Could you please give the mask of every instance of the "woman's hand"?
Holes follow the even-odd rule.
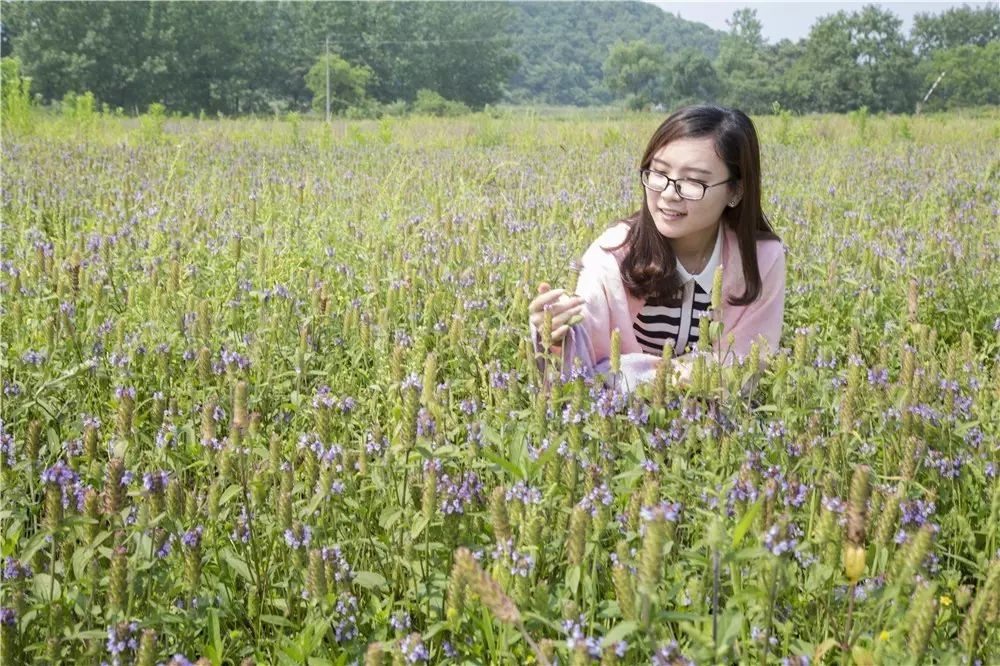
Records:
[[[528,307],[529,313],[529,320],[536,330],[541,331],[544,321],[546,307],[552,312],[552,333],[551,337],[554,347],[559,344],[570,328],[570,320],[574,317],[582,314],[584,299],[578,296],[570,296],[566,294],[564,289],[552,289],[548,283],[542,281],[538,286],[538,296],[532,300]]]

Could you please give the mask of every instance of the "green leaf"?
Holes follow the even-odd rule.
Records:
[[[246,562],[239,558],[239,556],[229,549],[224,549],[221,554],[226,563],[241,577],[253,584],[253,578]]]
[[[240,486],[236,484],[232,484],[223,493],[220,498],[220,506],[226,505],[236,495],[242,490]]]
[[[353,580],[357,584],[367,589],[373,589],[385,586],[387,582],[383,576],[374,572],[362,571],[355,573]]]
[[[50,574],[42,573],[37,573],[33,578],[35,595],[44,601],[50,603],[61,597],[61,586],[58,580],[54,580]]]
[[[836,638],[828,638],[817,646],[814,655],[814,661],[817,663],[822,663],[823,657],[832,649],[840,645]]]
[[[742,541],[744,536],[751,526],[754,520],[760,512],[762,507],[763,498],[761,498],[750,507],[740,520],[735,529],[733,535],[732,547],[738,547]]]
[[[497,465],[507,472],[513,477],[520,479],[524,479],[525,477],[523,470],[511,462],[503,458],[491,451],[484,449],[481,453],[481,455],[491,462]]]
[[[294,627],[293,623],[284,617],[275,615],[263,614],[260,617],[262,622],[270,625],[290,628]]]
[[[429,521],[427,515],[421,512],[417,517],[411,529],[411,538],[415,541],[427,526]]]
[[[633,633],[638,627],[637,623],[633,621],[625,621],[618,624],[604,635],[602,642],[602,646],[607,647],[617,643]]]
[[[566,587],[575,595],[579,586],[581,575],[581,567],[578,565],[574,565],[567,569],[565,581]]]

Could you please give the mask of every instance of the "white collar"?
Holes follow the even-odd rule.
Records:
[[[721,259],[723,236],[722,224],[720,221],[714,249],[711,256],[702,271],[697,275],[692,275],[684,268],[679,259],[675,259],[678,273],[682,283],[686,283],[693,278],[706,293],[711,294],[715,271],[719,264]]]

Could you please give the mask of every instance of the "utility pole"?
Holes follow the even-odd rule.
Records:
[[[329,60],[329,35],[326,35],[325,60],[326,82],[326,110],[325,119],[328,124],[330,120],[330,83]]]

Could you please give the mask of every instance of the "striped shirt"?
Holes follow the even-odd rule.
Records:
[[[698,341],[700,319],[707,316],[710,308],[712,284],[715,271],[721,261],[722,229],[720,224],[715,246],[709,261],[698,275],[690,275],[678,260],[677,269],[683,288],[683,296],[679,307],[645,304],[637,314],[633,323],[633,329],[638,343],[645,353],[662,355],[664,346],[668,344],[673,348],[673,356],[679,356],[685,353],[688,347],[694,348]]]

